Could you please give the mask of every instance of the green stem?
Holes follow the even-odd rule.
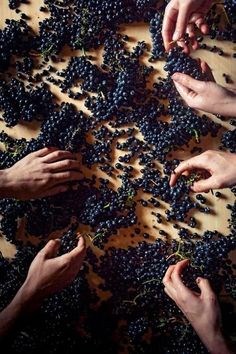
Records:
[[[199,133],[196,129],[193,129],[194,136],[197,143],[201,143],[200,142],[199,136],[200,138]]]
[[[52,50],[54,46],[54,44],[51,45],[51,46],[43,51],[42,52],[41,54],[44,56],[46,56],[51,53],[52,53]]]
[[[86,52],[84,48],[83,46],[82,49],[81,48],[83,56],[86,57]]]
[[[160,282],[160,280],[158,279],[153,278],[153,279],[143,282],[142,285],[143,285],[153,282]]]
[[[231,25],[231,22],[225,9],[224,4],[225,3],[215,3],[215,5],[220,5],[221,9],[222,8],[226,18],[229,25]]]

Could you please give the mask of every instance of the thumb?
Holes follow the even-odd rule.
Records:
[[[201,291],[201,295],[204,297],[215,295],[211,287],[209,280],[204,278],[198,277],[196,280],[196,282],[198,286]]]
[[[190,76],[185,74],[179,73],[174,73],[172,76],[173,81],[176,83],[178,83],[187,88],[198,93],[199,93],[203,90],[205,86],[205,82],[194,79]]]
[[[60,246],[60,240],[58,239],[53,239],[55,240],[50,240],[46,245],[41,251],[45,258],[52,258],[56,256]]]
[[[179,83],[174,81],[175,86],[178,92],[183,99],[187,102],[189,98],[189,93],[194,91],[191,91],[186,87]]]
[[[193,191],[197,193],[203,192],[207,192],[211,189],[217,189],[219,187],[216,182],[214,177],[212,175],[212,177],[205,179],[203,179],[197,182],[195,182],[191,188],[192,190]]]

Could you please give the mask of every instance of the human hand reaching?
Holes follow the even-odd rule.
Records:
[[[5,336],[15,324],[19,317],[34,310],[39,306],[45,298],[61,290],[71,283],[79,273],[86,251],[84,238],[80,236],[79,238],[77,247],[70,252],[61,256],[56,256],[60,246],[60,240],[51,240],[46,245],[36,256],[30,266],[27,277],[25,281],[9,305],[4,310],[0,312],[0,338]]]
[[[183,313],[193,327],[196,332],[211,354],[227,354],[231,353],[226,343],[221,331],[220,322],[221,315],[218,301],[212,289],[208,280],[203,278],[197,278],[196,281],[200,291],[200,293],[193,292],[184,285],[181,276],[184,269],[188,264],[189,260],[184,260],[169,267],[163,279],[164,290],[169,297],[173,300]]]
[[[228,116],[236,116],[236,91],[225,88],[219,85],[213,81],[213,75],[211,81],[201,81],[193,79],[191,76],[180,73],[175,73],[172,77],[174,83],[177,90],[189,107],[211,113],[223,115]],[[208,77],[210,69],[206,63],[202,62],[201,64],[203,71],[208,72]]]
[[[186,32],[188,34],[192,45],[193,49],[197,49],[197,42],[195,38],[195,25],[204,34],[208,34],[208,27],[204,19],[212,4],[212,0],[171,0],[166,7],[164,16],[162,34],[166,51],[171,50],[171,41],[177,41],[183,38]],[[188,52],[189,50],[187,46],[184,46],[184,51]]]
[[[55,148],[45,148],[28,155],[11,167],[1,171],[1,182],[0,193],[1,197],[7,197],[25,200],[45,197],[54,195],[58,193],[65,192],[68,188],[68,182],[78,180],[81,176],[79,169],[79,163],[74,154],[67,151],[62,151]]]
[[[195,182],[191,188],[195,192],[207,192],[211,189],[217,189],[229,187],[236,185],[236,171],[235,167],[236,163],[236,154],[225,152],[209,150],[199,155],[184,161],[180,163],[171,176],[170,182],[170,186],[173,187],[176,183],[177,179],[183,174],[189,173],[195,170],[199,170],[207,172],[209,177]]]
[[[34,304],[40,304],[43,299],[61,290],[71,283],[79,273],[85,254],[86,250],[84,238],[81,235],[78,240],[78,245],[72,251],[61,256],[56,256],[60,246],[60,240],[50,240],[42,250],[37,255],[30,266],[27,277],[21,289],[21,293],[25,295],[23,297],[28,302],[28,306],[34,306]]]

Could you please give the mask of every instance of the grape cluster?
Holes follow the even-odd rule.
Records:
[[[162,32],[163,15],[159,12],[157,12],[153,17],[150,22],[150,31],[152,39],[152,46],[153,44],[152,52],[152,56],[150,59],[150,61],[157,59],[161,59],[161,58],[165,57],[165,51],[161,30]]]
[[[224,1],[224,6],[228,17],[231,23],[231,24],[235,24],[236,22],[236,4],[235,0],[228,0]]]
[[[79,80],[83,80],[81,87],[82,91],[98,92],[102,92],[108,89],[108,74],[101,72],[97,66],[93,64],[83,56],[81,57],[72,57],[67,67],[63,72],[59,73],[60,77],[65,77],[61,86],[63,92],[72,87],[74,83],[75,83]]]
[[[176,47],[165,55],[161,33],[163,14],[168,1],[160,3],[155,0],[117,0],[111,1],[87,0],[45,0],[40,10],[48,15],[39,25],[39,33],[33,33],[24,21],[7,21],[5,28],[0,31],[0,106],[2,117],[9,127],[25,121],[41,120],[40,132],[35,139],[14,139],[4,132],[0,132],[0,141],[5,148],[0,153],[0,169],[8,168],[28,154],[46,146],[53,146],[76,153],[81,160],[81,171],[86,171],[85,176],[65,193],[39,200],[21,201],[10,199],[0,199],[0,231],[3,236],[17,247],[16,257],[12,262],[0,256],[0,275],[1,309],[7,305],[23,282],[32,259],[54,232],[62,233],[60,255],[70,251],[77,243],[77,230],[86,225],[86,235],[91,242],[83,268],[73,284],[46,300],[32,319],[21,323],[5,341],[11,354],[56,353],[63,351],[70,354],[78,352],[89,354],[97,352],[111,354],[123,352],[152,354],[207,353],[205,349],[181,312],[163,290],[162,280],[168,266],[188,257],[191,261],[183,276],[183,282],[197,292],[196,277],[201,276],[208,278],[218,295],[222,289],[230,298],[235,299],[235,265],[230,259],[230,253],[236,249],[235,221],[236,205],[230,205],[229,236],[224,236],[216,231],[205,231],[202,235],[179,226],[179,221],[192,228],[198,227],[198,220],[192,215],[195,210],[207,214],[213,211],[206,197],[200,194],[193,198],[189,189],[198,177],[196,173],[181,177],[172,189],[169,185],[170,175],[181,161],[173,156],[176,150],[188,148],[190,144],[192,154],[201,152],[200,142],[202,137],[209,135],[214,138],[220,133],[220,126],[205,115],[201,116],[181,102],[171,78],[174,72],[182,72],[200,80],[206,80],[197,62]],[[120,33],[119,25],[136,21],[148,22],[152,40],[152,52],[148,64],[143,64],[143,57],[148,55],[150,48],[146,42],[140,41],[132,50],[127,50],[128,36]],[[207,19],[211,28],[210,37],[235,41],[235,32],[230,24],[222,31],[215,4]],[[85,98],[86,115],[71,103],[59,103],[46,84],[40,85],[41,80],[52,83],[71,99]],[[151,76],[156,73],[150,63],[155,60],[165,60],[166,79],[161,77],[150,88]],[[72,50],[80,50],[79,54],[71,56],[64,70],[57,72],[55,64],[63,60],[60,55],[66,44]],[[222,146],[235,153],[235,131],[230,131],[222,135]],[[17,236],[21,222],[25,225],[24,235],[27,241],[33,235],[40,243],[36,246],[26,244]],[[235,314],[230,306],[223,306],[223,318],[228,325],[235,322]],[[95,65],[88,50],[103,46],[101,63]],[[152,215],[152,230],[141,222],[140,206]],[[171,221],[179,239],[171,242],[164,225]],[[126,232],[130,233],[132,247],[121,248],[120,241]],[[99,285],[95,293],[89,283],[92,270],[98,277],[95,283]],[[225,8],[233,20],[233,2],[226,1]],[[21,1],[9,0],[10,8],[16,8]],[[13,78],[8,70],[10,62],[17,75]],[[99,293],[104,293],[107,300],[100,302]],[[96,169],[101,171],[103,177],[97,178]],[[115,190],[113,183],[117,177],[119,184]],[[233,337],[233,325],[227,331]],[[223,55],[217,48],[212,47],[214,52]],[[215,197],[220,198],[223,194],[216,192]],[[118,245],[110,248],[109,241]],[[114,148],[119,155],[114,157]],[[159,211],[165,205],[165,212]]]
[[[6,20],[7,25],[4,29],[0,29],[0,49],[1,47],[0,56],[0,73],[7,69],[10,63],[10,60],[13,55],[22,55],[29,50],[31,41],[30,29],[26,22],[22,20],[18,21],[12,20]]]
[[[225,132],[222,136],[221,142],[223,147],[230,151],[231,153],[235,153],[236,151],[236,129],[233,130]]]
[[[128,250],[111,248],[100,258],[100,263],[95,265],[95,269],[104,281],[99,287],[104,291],[109,291],[113,294],[110,300],[114,316],[127,321],[122,333],[128,337],[130,342],[138,346],[144,345],[143,335],[152,332],[150,348],[146,351],[165,353],[171,348],[171,352],[178,353],[182,352],[187,353],[195,352],[200,353],[206,352],[193,333],[189,323],[184,320],[180,311],[163,291],[162,279],[168,267],[182,257],[190,259],[191,263],[184,273],[183,282],[193,290],[198,291],[195,280],[199,276],[205,277],[211,280],[214,289],[218,294],[227,280],[228,285],[234,278],[232,271],[232,264],[228,258],[230,251],[235,249],[235,238],[231,236],[227,238],[217,232],[207,232],[202,235],[201,240],[192,240],[184,230],[180,228],[181,242],[174,241],[168,245],[165,241],[158,240],[154,243],[150,244],[143,242],[134,248],[129,246]],[[170,337],[166,338],[166,332],[171,333]],[[185,349],[181,351],[183,345]]]
[[[169,76],[173,75],[174,73],[179,72],[189,75],[198,80],[203,80],[203,82],[206,78],[203,73],[202,73],[199,65],[197,61],[186,55],[183,51],[181,47],[174,47],[170,52],[167,57],[167,61],[164,67],[164,68],[168,73]]]
[[[34,120],[46,120],[50,112],[54,110],[56,106],[53,101],[54,97],[45,83],[35,89],[27,91],[23,82],[16,79],[12,79],[9,83],[4,82],[0,83],[0,108],[3,112],[2,116],[7,126],[15,126],[20,121],[25,121],[30,122]]]

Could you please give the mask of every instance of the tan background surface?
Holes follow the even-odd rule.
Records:
[[[227,203],[234,201],[234,196],[227,190],[222,191],[224,198],[218,199],[209,192],[206,196],[208,201],[207,205],[211,207],[214,212],[206,215],[198,212],[192,213],[198,222],[198,227],[195,231],[200,233],[205,230],[218,230],[226,235],[229,233],[227,220],[229,217],[229,212],[225,207]],[[224,79],[222,74],[227,73],[236,82],[236,59],[233,59],[231,55],[236,49],[236,44],[225,42],[209,41],[210,45],[215,45],[223,49],[226,55],[222,57],[204,50],[196,51],[193,55],[201,58],[208,62],[212,69],[218,83],[225,85]],[[144,40],[151,45],[151,41],[147,25],[141,24],[134,24],[129,26],[125,26],[121,29],[123,33],[127,33],[130,37],[129,45],[133,48],[138,40]],[[19,138],[24,137],[28,138],[37,136],[38,130],[35,124],[25,124],[19,125],[13,128],[6,128],[4,122],[0,122],[0,129],[4,129],[9,135]],[[20,9],[32,18],[28,23],[37,31],[38,21],[46,15],[39,11],[39,7],[44,4],[42,0],[31,0],[31,5],[22,5]],[[138,212],[141,223],[148,226],[144,231],[150,233],[154,239],[158,233],[152,228],[153,222],[153,218],[151,213],[154,209],[149,207],[145,208],[139,207]],[[0,0],[0,28],[4,28],[4,22],[6,18],[21,18],[12,11],[8,9],[8,0]],[[110,245],[125,246],[131,242],[128,236],[133,230],[120,230],[119,235],[111,238]],[[59,100],[73,102],[80,109],[84,109],[83,104],[79,101],[73,101],[61,93],[59,88],[55,86],[51,86],[52,92],[56,94]],[[14,247],[6,242],[4,238],[0,238],[0,249],[6,257],[14,254]],[[201,140],[201,145],[206,149],[213,149],[218,147],[218,140],[207,137]],[[157,224],[158,228],[166,230],[171,237],[175,237],[176,233],[172,223]],[[163,69],[163,62],[158,62],[152,66],[156,69],[154,78],[160,76],[165,76]],[[95,172],[99,176],[108,177],[104,174],[96,167],[92,172],[84,168],[84,174],[88,176]],[[190,149],[184,148],[185,151],[179,151],[176,156],[180,158],[188,157]],[[66,49],[62,54],[64,58],[69,59],[71,53]],[[161,208],[157,211],[164,214],[165,210],[165,205],[161,201]],[[97,62],[100,62],[100,52],[92,54],[97,57]],[[117,186],[119,180],[111,179],[113,184]],[[139,195],[139,199],[140,197],[147,199],[151,196]],[[142,236],[135,238],[135,242],[141,240]],[[229,123],[221,123],[225,127],[229,127]],[[115,151],[114,156],[116,160],[119,155]],[[137,174],[140,167],[136,164]],[[218,118],[212,118],[219,122]],[[147,55],[143,61],[148,59]],[[72,55],[77,55],[74,51]],[[63,63],[64,68],[67,63]],[[187,225],[179,223],[185,227]]]

